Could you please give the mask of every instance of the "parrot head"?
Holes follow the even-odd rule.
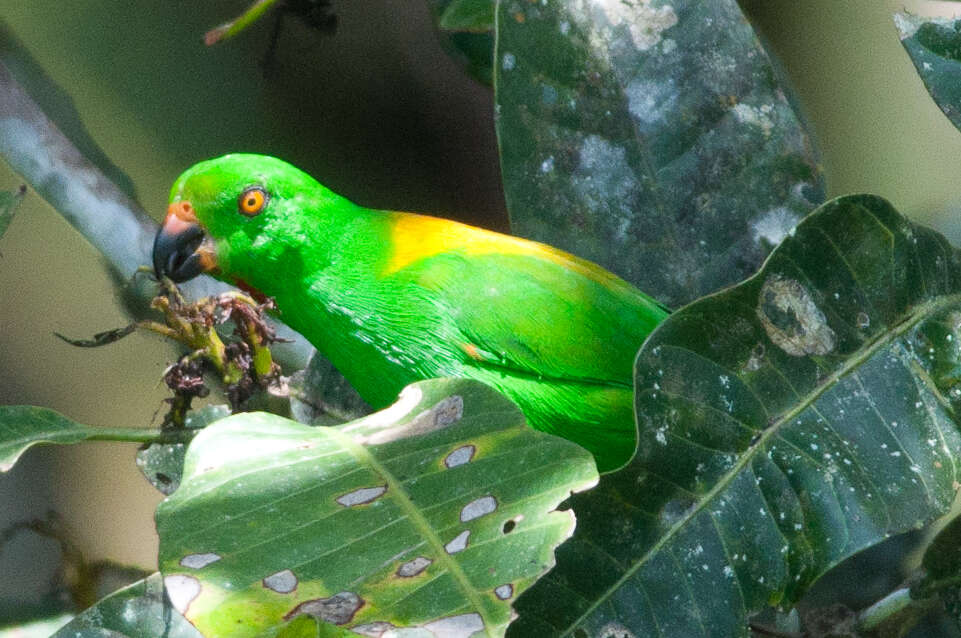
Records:
[[[256,280],[271,270],[271,265],[285,258],[305,236],[300,211],[306,205],[319,203],[305,201],[329,193],[307,174],[287,163],[269,156],[246,154],[230,154],[194,165],[180,176],[172,187],[166,217],[153,245],[153,266],[158,277],[166,276],[176,282],[186,281],[204,272],[215,274],[229,273],[231,279],[244,284],[252,275]]]

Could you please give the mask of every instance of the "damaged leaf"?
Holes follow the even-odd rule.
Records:
[[[355,422],[317,429],[265,413],[236,414],[203,430],[188,447],[182,486],[159,506],[156,519],[160,543],[160,566],[172,601],[206,635],[256,636],[304,615],[365,636],[379,636],[391,628],[407,628],[424,636],[501,636],[510,621],[512,601],[553,563],[553,548],[572,532],[572,515],[554,508],[573,491],[593,485],[597,476],[591,455],[577,445],[527,427],[518,408],[486,385],[467,380],[430,380],[408,386],[394,405]]]
[[[189,436],[180,441],[166,442],[160,441],[147,444],[139,449],[136,456],[136,464],[145,477],[157,490],[166,495],[173,493],[180,485],[187,445],[193,436]],[[214,422],[231,414],[229,405],[209,405],[187,413],[184,428],[188,433],[199,430]]]
[[[789,608],[819,576],[851,555],[946,514],[961,483],[961,433],[961,255],[940,234],[908,221],[878,196],[858,195],[833,200],[808,217],[771,255],[759,273],[738,286],[697,301],[674,313],[652,333],[637,356],[635,378],[639,439],[637,454],[626,468],[603,477],[597,489],[571,497],[578,524],[575,535],[557,551],[557,567],[518,599],[511,636],[747,636],[750,616],[770,605]]]
[[[50,638],[156,638],[160,636],[167,638],[203,638],[201,634],[174,609],[165,597],[162,579],[159,574],[153,574],[100,600],[97,604],[78,615]]]
[[[668,305],[679,306],[754,273],[768,253],[823,197],[822,179],[810,141],[779,82],[771,62],[735,0],[622,2],[601,0],[555,0],[551,2],[500,1],[497,16],[497,46],[494,63],[498,135],[507,203],[514,233],[549,243],[601,264]]]

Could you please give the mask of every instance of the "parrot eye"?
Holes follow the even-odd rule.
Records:
[[[256,186],[245,189],[238,199],[238,207],[240,212],[247,216],[253,216],[258,214],[262,211],[266,204],[268,199],[268,193],[261,187]]]

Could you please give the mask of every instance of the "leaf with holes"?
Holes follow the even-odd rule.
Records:
[[[93,438],[102,431],[97,428],[79,424],[52,410],[33,406],[0,406],[0,472],[9,471],[23,453],[32,446],[40,444],[72,444]]]
[[[823,201],[821,181],[810,142],[776,78],[774,68],[735,0],[618,2],[606,0],[553,0],[546,2],[500,0],[497,15],[497,45],[494,65],[498,134],[508,208],[514,233],[556,245],[608,268],[667,304],[675,307],[753,274],[765,256],[805,214]]]
[[[847,557],[890,536],[919,526],[947,512],[960,482],[958,413],[961,405],[961,255],[937,233],[907,221],[880,198],[860,194],[831,201],[810,216],[773,252],[758,275],[735,287],[700,300],[676,312],[653,332],[637,356],[635,376],[639,439],[637,455],[626,468],[603,477],[594,491],[571,498],[578,521],[576,534],[557,551],[557,567],[515,603],[519,616],[509,635],[746,637],[748,617],[768,605],[790,606],[820,575]]]
[[[213,422],[230,415],[230,407],[225,404],[205,406],[187,413],[182,434],[184,439],[177,441],[157,441],[145,444],[136,453],[136,464],[146,479],[159,491],[165,495],[173,493],[180,484],[187,444],[195,431],[198,431]]]
[[[159,506],[156,518],[160,544],[160,565],[171,600],[206,636],[253,636],[303,614],[367,636],[379,636],[390,627],[418,628],[423,636],[501,636],[510,620],[512,600],[553,564],[553,549],[572,532],[573,517],[554,508],[573,491],[593,485],[597,476],[591,455],[575,444],[528,428],[520,411],[503,396],[477,381],[430,380],[408,386],[394,406],[342,426],[313,428],[272,415],[257,413],[231,416],[204,429],[189,446],[181,487]]]
[[[50,638],[155,638],[161,636],[165,638],[202,638],[201,634],[174,609],[165,598],[162,580],[159,574],[153,574],[106,597],[90,608],[78,615]]]
[[[903,45],[913,62],[928,91],[936,103],[955,126],[961,130],[961,30],[961,19],[925,18],[904,13],[895,13],[895,22]]]

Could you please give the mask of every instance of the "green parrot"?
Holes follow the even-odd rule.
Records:
[[[633,360],[644,339],[669,312],[656,301],[601,267],[550,246],[443,219],[411,213],[367,209],[339,196],[297,168],[272,156],[232,154],[195,164],[174,182],[165,222],[155,238],[153,253],[155,271],[179,283],[206,271],[259,295],[273,298],[283,321],[306,337],[351,383],[373,408],[387,407],[408,383],[433,377],[466,377],[491,385],[519,405],[531,426],[579,443],[593,453],[601,470],[610,470],[626,462],[634,452],[636,431],[633,409]]]

